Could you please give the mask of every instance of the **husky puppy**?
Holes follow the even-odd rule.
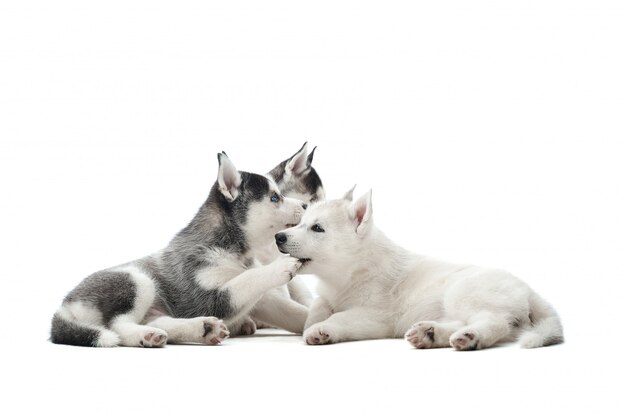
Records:
[[[191,222],[175,236],[166,248],[159,253],[125,264],[100,271],[89,276],[68,294],[52,319],[51,342],[62,344],[108,347],[120,345],[125,346],[159,347],[168,342],[192,342],[206,344],[217,344],[229,335],[228,326],[239,326],[253,307],[269,290],[287,284],[302,264],[294,257],[280,257],[268,265],[256,266],[251,248],[266,246],[278,230],[298,222],[304,212],[304,203],[298,200],[284,197],[273,180],[262,175],[238,171],[225,153],[220,153],[218,176],[207,199]]]
[[[252,311],[253,320],[245,320],[240,329],[240,334],[245,335],[253,334],[257,328],[277,327],[299,334],[303,332],[305,322],[308,315],[308,308],[312,301],[311,293],[300,277],[296,276],[290,281],[286,287],[279,287],[267,293]],[[306,141],[295,154],[280,163],[269,172],[268,176],[274,180],[284,196],[298,199],[304,202],[306,207],[310,203],[324,199],[325,195],[321,179],[312,165],[315,148],[309,155]],[[265,246],[253,249],[254,257],[263,264],[267,264],[281,256],[273,240]]]
[[[403,337],[416,348],[452,347],[457,350],[470,350],[490,347],[498,343],[519,340],[522,347],[531,348],[563,342],[562,326],[555,310],[526,284],[507,272],[444,262],[411,253],[392,242],[373,224],[371,191],[352,203],[352,190],[342,199],[314,204],[307,211],[299,225],[276,234],[275,238],[280,251],[305,261],[300,273],[314,273],[320,278],[319,297],[314,301],[305,326],[304,338],[307,344],[323,344],[354,340]]]
[[[308,155],[308,142],[305,142],[300,149],[294,155],[278,164],[275,168],[271,170],[268,174],[276,183],[284,195],[304,201],[306,203],[311,203],[325,199],[325,193],[321,179],[316,170],[312,167],[312,163],[316,147]]]
[[[295,154],[272,169],[268,174],[276,183],[284,196],[301,200],[307,205],[325,199],[325,193],[321,179],[316,170],[311,166],[316,148],[315,146],[309,155],[306,141]],[[290,297],[294,300],[306,306],[311,306],[312,296],[305,284],[297,276],[287,284]],[[273,242],[257,254],[257,258],[264,263],[272,262],[280,253]]]

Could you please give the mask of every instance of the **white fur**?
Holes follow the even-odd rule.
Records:
[[[248,239],[248,243],[251,248],[264,248],[273,243],[274,235],[280,230],[290,225],[298,224],[305,210],[302,206],[302,201],[295,199],[282,196],[278,188],[272,179],[268,178],[270,185],[270,194],[274,192],[281,196],[281,200],[277,202],[266,201],[256,202],[250,205],[247,216],[249,221],[244,225],[244,230]]]
[[[227,156],[223,153],[219,155],[218,185],[220,191],[230,202],[236,199],[238,195],[238,188],[241,183],[241,176],[235,166]]]
[[[284,287],[274,289],[266,293],[255,306],[252,313],[255,318],[265,323],[273,324],[281,328],[294,333],[303,333],[303,327],[309,312],[307,308],[286,295]]]
[[[407,340],[417,348],[449,346],[463,350],[489,347],[500,342],[513,341],[521,335],[520,344],[525,347],[535,347],[562,341],[562,329],[558,317],[552,308],[522,281],[505,271],[450,263],[411,253],[395,244],[373,225],[371,191],[353,203],[345,199],[319,203],[309,208],[298,226],[285,230],[288,240],[283,249],[299,259],[312,259],[302,267],[301,273],[311,272],[320,277],[318,291],[320,298],[315,301],[305,325],[304,339],[309,344],[321,344],[360,339],[401,337],[406,334]],[[314,232],[311,227],[317,223],[326,232]]]
[[[192,342],[210,345],[217,344],[229,336],[229,332],[223,321],[213,317],[175,318],[167,316],[160,316],[149,323],[147,325],[161,329],[168,333],[168,343]]]
[[[285,171],[287,175],[295,175],[300,174],[305,171],[308,167],[307,161],[308,143],[305,143],[301,149],[288,161],[285,167]]]
[[[90,325],[101,326],[103,325],[102,314],[98,309],[82,301],[75,301],[73,302],[65,303],[57,310],[57,314],[67,321],[74,322],[81,325]]]
[[[231,252],[218,248],[212,248],[207,252],[207,256],[211,259],[215,260],[219,260],[219,265],[212,266],[199,270],[196,274],[195,281],[201,286],[207,289],[224,286],[229,280],[245,271],[247,267],[241,263],[240,258]]]
[[[100,334],[96,343],[96,347],[117,347],[120,343],[120,339],[119,335],[114,332],[104,328],[100,329]]]

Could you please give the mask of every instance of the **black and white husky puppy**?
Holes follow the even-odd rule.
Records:
[[[273,240],[274,234],[287,225],[297,224],[304,213],[305,204],[299,200],[284,197],[275,182],[267,176],[238,171],[225,153],[219,153],[218,177],[207,199],[191,222],[175,236],[166,248],[159,253],[125,264],[100,271],[89,276],[68,294],[52,319],[51,342],[62,344],[108,347],[120,345],[125,346],[158,347],[168,342],[193,342],[207,344],[217,344],[229,335],[228,326],[240,326],[256,303],[270,290],[288,283],[302,264],[294,257],[281,257],[266,265],[257,266],[252,249],[263,247]]]

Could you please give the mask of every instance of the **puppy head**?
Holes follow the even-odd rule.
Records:
[[[276,183],[284,195],[301,200],[308,204],[318,201],[324,200],[325,194],[321,179],[316,171],[311,165],[316,147],[307,155],[308,144],[306,141],[301,148],[291,157],[281,162],[273,169],[268,174]]]
[[[306,207],[305,203],[299,200],[283,196],[273,179],[263,175],[238,171],[225,152],[218,154],[219,167],[217,180],[214,185],[210,196],[216,203],[223,216],[225,222],[236,225],[245,233],[248,240],[253,244],[271,239],[277,231],[296,225],[301,219]]]
[[[356,202],[352,202],[353,187],[342,199],[320,202],[312,205],[306,212],[297,226],[279,232],[275,237],[278,248],[282,252],[306,261],[309,272],[315,272],[316,267],[326,267],[334,265],[334,260],[351,258],[361,248],[361,244],[369,235],[373,227],[371,190],[362,196]]]

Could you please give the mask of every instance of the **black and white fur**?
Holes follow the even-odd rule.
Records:
[[[251,320],[246,316],[269,290],[287,284],[302,264],[294,257],[281,257],[266,265],[259,266],[254,258],[253,249],[267,246],[277,231],[300,220],[305,208],[303,202],[282,196],[276,183],[268,176],[238,171],[225,153],[220,153],[218,176],[207,199],[191,222],[175,236],[165,249],[148,257],[95,273],[85,279],[68,294],[52,319],[51,341],[60,344],[107,347],[122,346],[159,347],[168,342],[192,342],[206,344],[217,344],[229,335],[228,326],[236,330]]]
[[[305,261],[300,272],[316,274],[320,279],[318,290],[320,297],[315,300],[305,326],[304,338],[307,344],[323,344],[354,340],[402,337],[416,348],[452,347],[457,350],[470,350],[490,347],[498,343],[518,340],[522,347],[531,348],[563,342],[563,331],[558,315],[552,307],[526,284],[506,271],[450,263],[411,253],[392,242],[373,224],[371,191],[352,203],[352,189],[343,199],[317,203],[308,209],[300,224],[275,235],[280,250]]]

